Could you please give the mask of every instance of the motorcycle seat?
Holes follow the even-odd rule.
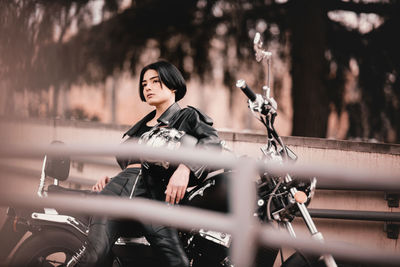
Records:
[[[89,190],[74,189],[68,188],[63,187],[58,185],[52,185],[54,184],[50,185],[49,185],[47,189],[48,194],[58,194],[56,193],[70,194],[89,195],[93,195],[97,194],[96,192]]]

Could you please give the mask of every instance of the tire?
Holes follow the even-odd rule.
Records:
[[[48,267],[55,266],[64,266],[70,260],[72,256],[82,245],[82,241],[73,234],[71,232],[51,230],[34,234],[21,244],[13,256],[10,262],[10,266],[21,267],[31,267],[44,266]]]

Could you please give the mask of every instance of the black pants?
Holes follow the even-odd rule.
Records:
[[[156,254],[166,266],[177,267],[186,267],[190,265],[178,237],[177,230],[173,228],[157,225],[148,224],[144,225],[134,221],[108,219],[104,217],[93,217],[91,222],[85,254],[77,266],[104,266],[111,265],[111,249],[115,241],[121,236],[129,236],[136,235],[141,231],[154,250]],[[123,171],[113,178],[100,193],[102,195],[108,195],[126,197],[143,197],[150,198],[150,193],[143,178],[138,176],[140,169],[136,168],[128,168]],[[132,189],[134,185],[135,187],[132,195]]]

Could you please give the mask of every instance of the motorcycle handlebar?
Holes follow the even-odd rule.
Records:
[[[248,98],[253,102],[257,99],[256,94],[247,86],[246,82],[242,79],[236,82],[236,86],[241,89]]]

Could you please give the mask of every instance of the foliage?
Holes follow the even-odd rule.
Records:
[[[131,5],[124,7],[124,1],[106,1],[101,10],[99,24],[92,21],[97,17],[92,5],[100,1],[65,0],[9,0],[0,2],[0,80],[16,90],[45,90],[82,82],[89,83],[102,82],[116,71],[129,67],[134,74],[137,70],[141,56],[148,46],[158,48],[161,57],[171,61],[183,71],[186,78],[197,75],[205,79],[213,79],[210,52],[213,40],[219,40],[224,44],[223,65],[224,81],[231,88],[238,68],[248,66],[253,60],[251,38],[257,30],[261,32],[266,44],[279,43],[279,55],[286,60],[290,60],[293,83],[294,135],[325,137],[330,102],[340,111],[344,109],[343,93],[350,62],[355,60],[359,67],[359,85],[362,97],[359,101],[364,118],[358,117],[363,138],[376,138],[383,141],[387,140],[387,130],[394,129],[397,134],[396,140],[400,141],[400,123],[399,116],[400,82],[398,78],[400,63],[399,41],[395,37],[400,25],[400,5],[398,1],[382,1],[292,0],[284,1],[262,0],[244,1],[222,0],[150,0],[132,1]],[[381,25],[366,33],[331,19],[329,14],[334,11],[348,11],[357,14],[376,14],[382,21]],[[78,32],[71,37],[71,31],[75,28]]]

